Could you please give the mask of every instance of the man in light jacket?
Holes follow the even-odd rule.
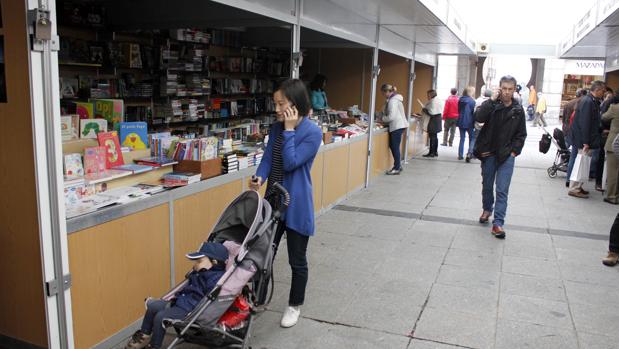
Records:
[[[397,90],[395,86],[389,84],[385,84],[381,87],[381,91],[386,100],[383,111],[380,115],[383,123],[388,124],[389,130],[389,146],[394,159],[394,164],[391,170],[387,171],[387,175],[399,175],[402,170],[401,163],[401,157],[400,146],[403,132],[408,128],[408,123],[403,105],[403,96],[397,93]]]

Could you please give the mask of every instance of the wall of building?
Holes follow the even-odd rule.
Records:
[[[15,343],[7,346],[7,337],[42,347],[47,347],[46,322],[38,216],[35,175],[30,91],[29,80],[29,66],[25,0],[0,0],[3,27],[0,33],[4,38],[4,56],[6,71],[7,103],[0,103],[0,116],[5,124],[0,129],[0,166],[3,170],[0,176],[0,239],[0,275],[2,275],[2,287],[0,287],[0,346],[14,347]]]
[[[614,70],[616,71],[608,72],[606,74],[606,79],[607,85],[615,90],[615,92],[619,91],[619,70]]]

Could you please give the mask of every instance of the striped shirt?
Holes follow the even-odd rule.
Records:
[[[274,141],[272,151],[272,159],[271,170],[268,179],[267,188],[265,194],[265,198],[269,198],[270,195],[274,194],[275,190],[272,183],[278,183],[283,186],[284,175],[283,162],[282,152],[283,142],[283,131],[279,133],[279,134]],[[269,200],[270,204],[276,209],[279,205],[275,205],[274,200]]]

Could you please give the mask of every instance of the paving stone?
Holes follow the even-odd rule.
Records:
[[[487,316],[479,317],[453,311],[448,311],[426,307],[423,312],[414,333],[415,338],[431,340],[447,344],[451,344],[473,348],[493,348],[494,344],[496,322],[496,318]]]
[[[619,323],[619,311],[617,311],[617,307],[612,307],[601,305],[595,305],[572,303],[570,305],[574,318],[575,327],[578,332],[584,332],[593,334],[610,335],[617,337],[617,323]],[[617,342],[619,344],[619,338]]]
[[[611,306],[615,308],[619,311],[619,290],[616,286],[604,286],[572,281],[565,281],[565,285],[568,299],[571,304],[575,303],[606,306]]]
[[[562,262],[559,264],[562,276],[565,280],[574,281],[605,286],[615,286],[619,284],[619,273],[613,268],[606,267],[600,263],[600,266],[594,267],[566,264]]]
[[[507,273],[503,273],[501,277],[501,293],[523,296],[527,297],[544,299],[553,301],[566,302],[565,290],[562,281],[558,279],[552,279],[513,274]]]
[[[453,265],[466,266],[472,269],[492,271],[500,271],[501,267],[501,255],[497,253],[492,253],[485,251],[472,251],[457,249],[450,249],[447,254],[444,264]]]
[[[468,288],[438,284],[435,284],[431,290],[427,306],[430,307],[447,311],[456,311],[461,313],[465,313],[478,316],[487,316],[491,317],[495,315],[497,311],[497,305],[498,293],[496,289],[472,288]]]
[[[536,244],[522,243],[514,243],[510,241],[511,234],[509,234],[505,245],[504,254],[507,256],[523,257],[526,258],[548,260],[555,260],[556,258],[554,250],[550,244],[548,247]]]
[[[578,349],[578,343],[575,331],[571,329],[565,329],[503,319],[499,319],[497,324],[496,343],[495,349],[541,348],[548,349]]]
[[[450,248],[473,251],[485,251],[491,253],[502,254],[505,244],[493,237],[489,232],[487,227],[482,228],[474,227],[477,229],[470,229],[470,228],[464,231],[460,230],[456,236]]]
[[[598,253],[593,253],[592,251],[571,249],[556,248],[557,258],[561,264],[572,265],[598,267],[602,266],[602,260],[606,255],[606,251],[601,251]]]
[[[446,344],[443,344],[427,340],[413,339],[409,345],[409,349],[452,349],[463,348],[459,346],[454,346]]]
[[[502,271],[517,274],[536,276],[559,279],[561,276],[557,262],[553,260],[548,260],[534,259],[510,256],[503,256]]]
[[[567,303],[550,301],[537,298],[532,298],[505,294],[501,294],[499,301],[499,318],[508,320],[521,321],[553,327],[568,328],[572,328],[572,323],[569,309]]]
[[[473,269],[463,266],[459,266],[443,265],[440,270],[437,281],[440,284],[457,286],[469,288],[498,289],[500,274],[499,272],[482,271]]]
[[[619,342],[619,338],[586,333],[582,332],[578,333],[580,347],[584,349],[616,349]]]
[[[258,316],[255,320],[250,343],[252,347],[257,348],[282,349],[297,348],[321,348],[320,337],[331,327],[326,324],[304,318],[303,313],[296,326],[286,329],[280,327],[281,313],[266,311]]]
[[[402,349],[406,349],[410,340],[407,336],[400,336],[372,330],[355,328],[343,326],[329,326],[326,331],[318,334],[312,341],[318,340],[318,345],[311,348],[366,349],[385,348]],[[306,348],[306,346],[299,346],[299,348]],[[292,348],[291,345],[285,348]]]

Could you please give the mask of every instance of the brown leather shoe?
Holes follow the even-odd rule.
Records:
[[[590,193],[590,192],[585,190],[582,188],[578,189],[580,190],[580,192],[586,195],[589,195]]]
[[[571,191],[569,191],[567,195],[579,198],[588,198],[589,196],[581,191],[575,191],[577,192]]]
[[[487,211],[483,211],[482,214],[479,219],[479,223],[485,224],[488,223],[489,219],[490,215],[491,217],[491,212]]]
[[[505,232],[502,227],[495,225],[493,225],[491,232],[495,238],[502,239],[504,239],[506,235]]]
[[[609,203],[615,205],[619,204],[619,202],[616,200],[605,198],[602,200],[607,203]]]
[[[609,266],[615,266],[619,261],[619,254],[614,252],[610,252],[609,250],[607,257],[604,258],[602,262],[604,265]]]

